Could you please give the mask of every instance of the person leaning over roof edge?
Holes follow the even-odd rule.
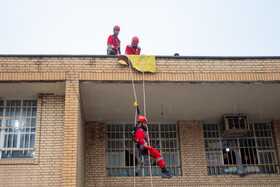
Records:
[[[150,156],[156,159],[157,163],[161,169],[162,171],[161,177],[164,178],[171,178],[172,176],[171,172],[165,168],[165,164],[164,160],[162,156],[157,149],[155,149],[148,144],[149,143],[147,131],[147,121],[146,117],[142,116],[139,116],[137,119],[137,123],[139,124],[135,128],[133,132],[134,136],[134,140],[136,143],[137,148],[138,148],[140,153],[144,156],[150,154]]]
[[[114,26],[113,30],[114,34],[109,36],[107,42],[107,55],[116,55],[121,54],[120,46],[121,42],[118,37],[119,31],[120,31],[120,27],[117,25],[115,26]]]
[[[132,39],[131,45],[127,45],[126,47],[125,54],[128,55],[140,55],[141,49],[142,48],[138,47],[139,39],[137,36],[134,36]]]

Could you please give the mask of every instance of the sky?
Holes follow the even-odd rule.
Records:
[[[137,1],[119,0],[108,0],[104,1],[88,0],[0,0],[0,54],[52,54],[83,55],[106,55],[107,43],[108,36],[113,34],[113,27],[118,24],[121,28],[119,36],[121,43],[121,51],[124,55],[126,45],[130,44],[133,36],[138,36],[140,40],[141,54],[163,56],[172,56],[177,52],[182,56],[280,56],[280,0],[141,0]]]

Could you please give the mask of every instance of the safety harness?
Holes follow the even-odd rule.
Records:
[[[136,126],[135,128],[134,126],[134,130],[132,132],[132,139],[135,143],[137,148],[139,149],[141,145],[138,141],[135,140],[135,135],[138,129],[142,129],[145,133],[145,130],[141,127]],[[147,143],[147,139],[145,136],[145,140]]]
[[[135,135],[137,130],[140,129],[140,128],[136,126],[135,128],[134,126],[134,130],[132,132],[132,141],[134,141],[138,149],[140,147],[140,143],[137,141],[135,141]]]
[[[120,43],[120,40],[118,39],[119,38],[114,35],[112,35],[113,38],[115,42],[115,44],[117,48],[117,49],[112,48],[112,52],[111,50],[110,52],[108,48],[107,53],[110,55],[116,55],[118,51],[120,55],[121,51],[120,53],[120,45],[119,47]],[[117,37],[117,41],[116,39]]]

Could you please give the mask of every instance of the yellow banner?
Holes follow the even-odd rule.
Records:
[[[118,62],[124,65],[128,65],[131,62],[132,67],[139,71],[143,72],[150,72],[155,73],[156,71],[156,67],[155,56],[145,55],[122,55],[118,57]]]

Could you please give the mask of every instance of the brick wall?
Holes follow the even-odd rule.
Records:
[[[226,81],[269,81],[280,80],[280,58],[256,58],[252,57],[244,58],[204,58],[200,57],[192,58],[181,57],[177,58],[171,57],[156,57],[157,73],[154,74],[150,73],[146,74],[145,79],[151,81],[170,81],[174,82],[183,81],[211,81],[215,82]],[[23,81],[30,80],[65,80],[69,74],[75,73],[79,73],[79,80],[102,80],[106,81],[117,80],[130,80],[130,73],[129,68],[122,65],[117,62],[117,57],[105,56],[2,56],[0,58],[0,80],[6,81],[17,80]],[[137,72],[133,71],[135,81],[142,80],[142,74]]]
[[[66,81],[65,94],[65,106],[62,98],[54,97],[49,97],[49,108],[43,108],[42,129],[42,139],[49,143],[40,143],[40,155],[33,160],[18,160],[8,161],[19,164],[6,164],[0,161],[0,184],[11,185],[19,184],[49,186],[72,186],[83,185],[84,170],[83,166],[84,148],[90,148],[78,146],[83,144],[79,137],[83,137],[83,126],[81,120],[82,115],[79,114],[79,81],[113,81],[117,83],[121,81],[130,81],[130,73],[129,68],[117,63],[117,57],[107,56],[24,56],[0,55],[0,82],[10,83],[25,81]],[[242,58],[173,57],[156,57],[157,73],[145,73],[145,81],[162,82],[235,82],[266,81],[278,82],[280,78],[280,57],[272,57],[256,58],[252,57]],[[204,151],[192,153],[197,149],[194,145],[199,146],[205,145],[198,139],[194,139],[193,147],[188,147],[189,144],[181,146],[185,150],[181,154],[184,159],[187,154],[187,160],[181,160],[185,167],[182,168],[183,176],[170,179],[163,179],[154,176],[154,183],[167,185],[182,184],[189,184],[193,185],[200,184],[234,184],[252,183],[256,184],[266,181],[271,181],[271,184],[277,184],[280,176],[275,174],[267,175],[251,175],[241,180],[236,176],[205,176]],[[86,185],[108,186],[123,185],[132,186],[133,182],[131,178],[106,178],[104,174],[104,155],[105,129],[100,128],[105,123],[97,123],[92,127],[99,128],[96,135],[89,139],[87,134],[87,145],[92,147],[97,152],[86,152]],[[192,122],[181,122],[180,128],[195,128],[189,136],[197,138],[201,130],[198,121]],[[150,185],[149,177],[142,177],[136,179],[138,185]],[[142,81],[142,74],[133,70],[134,81]],[[94,170],[88,167],[89,160],[98,165],[93,165]],[[50,129],[56,123],[57,132]],[[182,142],[189,142],[185,138],[181,137]],[[16,179],[18,183],[9,182]],[[200,169],[194,172],[192,168]],[[12,174],[18,173],[17,178]],[[60,132],[65,135],[56,135]],[[53,154],[53,150],[59,153]],[[44,110],[49,111],[44,114]],[[93,159],[88,159],[93,155]],[[57,126],[61,125],[61,129]]]
[[[86,183],[85,181],[86,186],[104,186],[106,182],[105,180],[106,178],[106,128],[106,124],[103,122],[87,122],[86,125]]]
[[[179,128],[179,135],[182,171],[182,176],[175,176],[170,179],[163,179],[158,176],[153,176],[153,186],[192,186],[221,185],[225,185],[232,186],[230,185],[272,186],[276,186],[280,185],[280,174],[254,174],[241,177],[234,175],[226,175],[208,176],[207,171],[206,156],[204,144],[203,128],[202,121],[184,121],[182,120],[178,122]],[[87,122],[86,127],[87,156],[86,163],[86,186],[133,186],[133,177],[106,177],[106,127],[104,122]],[[136,186],[150,186],[150,177],[136,177]],[[278,144],[278,149],[280,148]]]
[[[35,156],[37,160],[31,162],[34,159],[27,159],[31,161],[26,164],[26,159],[3,159],[0,164],[0,186],[62,186],[62,177],[63,133],[64,111],[64,97],[58,96],[44,96],[41,103],[41,99],[38,100],[36,134],[36,143]]]
[[[207,175],[206,152],[205,154],[204,139],[202,125],[202,121],[179,121],[178,126],[179,124],[180,150],[181,154],[182,172],[182,176],[196,177],[200,177],[206,175]]]
[[[64,186],[77,186],[77,177],[78,147],[78,143],[79,109],[79,81],[76,79],[75,81],[75,75],[70,75],[73,80],[66,80],[65,101],[64,126],[64,130],[63,151],[63,170],[62,177]]]

